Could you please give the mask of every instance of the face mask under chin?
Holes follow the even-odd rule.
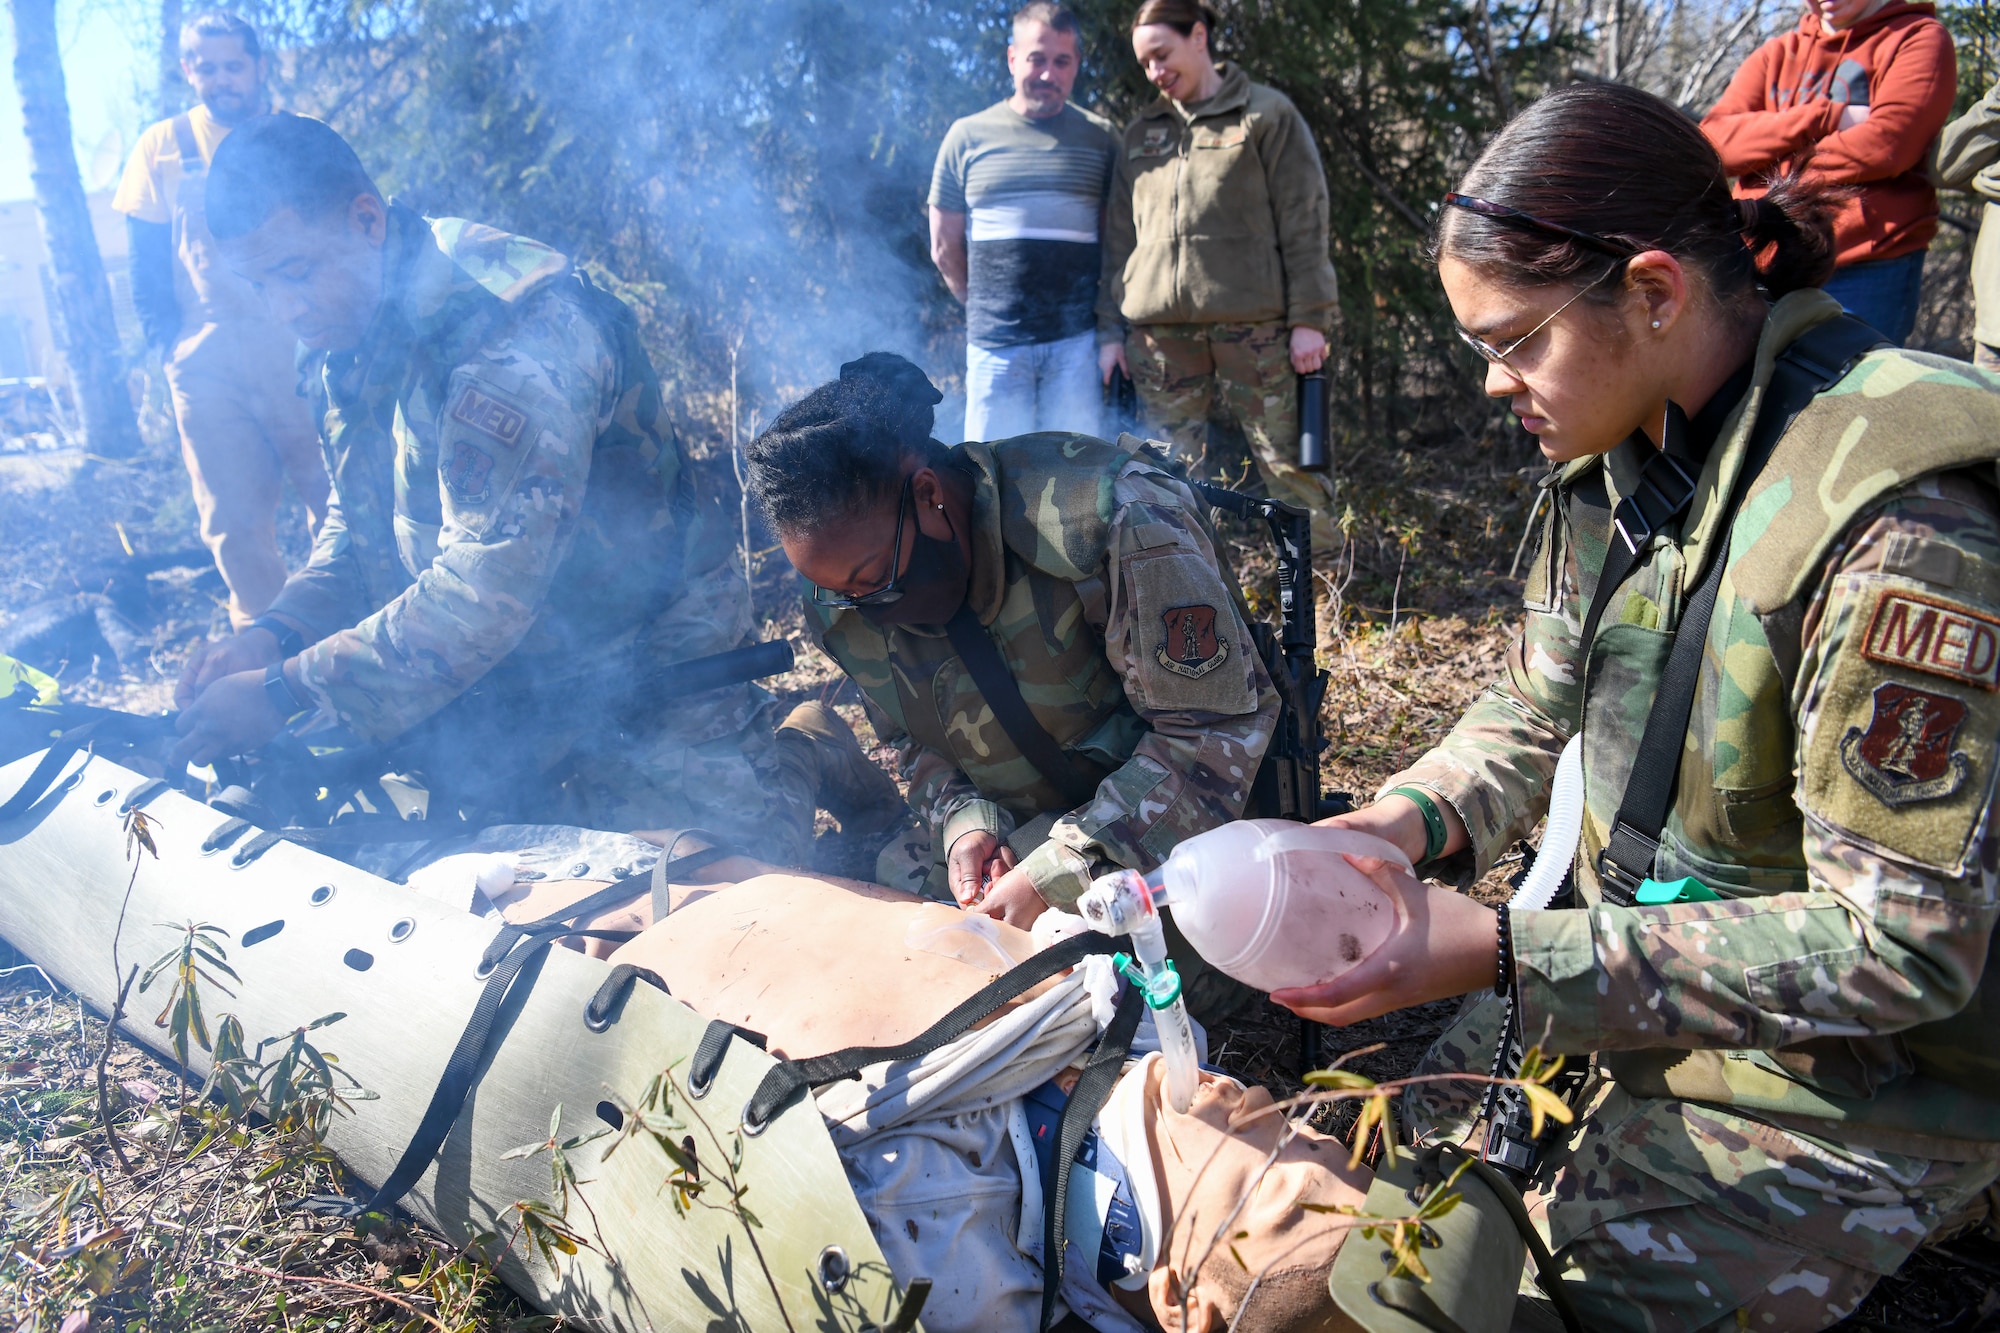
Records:
[[[928,537],[919,527],[915,533],[910,563],[901,581],[903,596],[890,604],[855,608],[870,622],[877,625],[943,625],[965,602],[969,583],[969,565],[955,538],[949,541]]]

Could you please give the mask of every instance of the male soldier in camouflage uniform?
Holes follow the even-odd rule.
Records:
[[[426,220],[384,201],[345,142],[321,122],[281,114],[247,122],[217,152],[208,187],[210,222],[231,267],[251,281],[310,351],[335,502],[307,568],[290,579],[269,613],[296,641],[263,627],[197,651],[182,680],[179,763],[255,748],[299,712],[366,742],[390,742],[453,800],[485,815],[623,828],[700,824],[778,861],[804,861],[822,777],[867,776],[850,736],[822,709],[773,744],[770,696],[744,685],[657,707],[644,694],[649,667],[736,647],[750,628],[725,540],[703,518],[630,312],[545,245],[457,219]],[[860,802],[887,805],[883,775]]]
[[[947,449],[927,439],[936,392],[908,362],[875,354],[779,417],[751,448],[751,484],[799,570],[844,605],[807,599],[809,619],[825,649],[863,690],[878,732],[896,747],[921,828],[877,862],[882,882],[969,904],[1025,925],[1047,905],[1071,905],[1097,875],[1117,866],[1151,869],[1183,838],[1239,817],[1278,714],[1278,697],[1253,646],[1239,598],[1189,489],[1137,440],[1050,433]],[[993,643],[1037,722],[1097,785],[1088,801],[1070,802],[1008,734],[940,623],[878,622],[863,598],[895,580],[927,580],[934,549],[963,572],[928,614],[942,623],[963,605]],[[866,381],[892,361],[919,409],[898,427]],[[882,491],[866,485],[858,498],[833,492],[811,471],[816,465],[854,476],[879,467]],[[882,457],[846,461],[837,445],[858,437]],[[915,528],[899,567],[888,556],[904,528]]]
[[[1576,658],[1583,614],[1598,595],[1613,505],[1638,482],[1633,451],[1581,458],[1551,476],[1558,494],[1528,586],[1528,624],[1500,679],[1441,744],[1383,787],[1420,786],[1450,806],[1470,841],[1420,870],[1467,885],[1541,818],[1559,753],[1582,720],[1586,815],[1575,871],[1585,910],[1516,911],[1511,918],[1520,1031],[1549,1050],[1599,1058],[1582,1114],[1536,1176],[1528,1198],[1588,1327],[1815,1329],[1845,1316],[1928,1235],[1975,1211],[2000,1171],[2000,1038],[1985,1007],[2000,990],[1988,947],[2000,914],[2000,836],[1991,819],[2000,719],[2000,511],[1992,464],[2000,449],[2000,381],[1945,358],[1887,350],[1872,354],[1801,413],[1749,487],[1734,520],[1671,812],[1652,875],[1662,883],[1690,876],[1724,896],[1663,906],[1616,906],[1597,869],[1684,601],[1719,548],[1712,484],[1744,467],[1749,413],[1729,416],[1681,531],[1654,535],[1599,626],[1588,673]],[[1488,1070],[1503,1011],[1491,996],[1474,996],[1418,1072]],[[1839,310],[1822,292],[1798,291],[1773,308],[1743,402],[1758,402],[1780,349]],[[1482,1098],[1430,1083],[1412,1092],[1404,1114],[1418,1134],[1464,1136]]]

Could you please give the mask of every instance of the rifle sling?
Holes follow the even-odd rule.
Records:
[[[1629,906],[1639,884],[1651,874],[1660,836],[1677,791],[1681,757],[1711,619],[1729,554],[1730,535],[1738,506],[1794,419],[1820,392],[1837,382],[1860,356],[1885,343],[1880,334],[1852,316],[1841,316],[1810,330],[1779,355],[1747,448],[1745,467],[1730,495],[1722,500],[1715,529],[1717,545],[1703,579],[1685,604],[1618,810],[1598,863],[1602,891],[1609,902]],[[1580,640],[1579,660],[1587,674],[1589,650],[1600,618],[1618,586],[1637,564],[1637,553],[1613,531],[1607,561]]]
[[[1023,756],[1058,793],[1072,810],[1093,800],[1104,772],[1065,751],[1033,714],[1022,695],[1014,677],[969,603],[961,605],[945,626],[949,641],[1003,730]]]

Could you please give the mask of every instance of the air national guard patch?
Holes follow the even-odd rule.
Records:
[[[1873,711],[1868,727],[1850,727],[1839,744],[1842,764],[1857,782],[1884,804],[1894,807],[1922,801],[1939,800],[1955,794],[1968,780],[1972,765],[1968,755],[1952,747],[1969,712],[1965,703],[1953,697],[1887,681],[1873,690]]]
[[[1164,642],[1156,649],[1156,657],[1161,665],[1174,674],[1193,679],[1201,678],[1224,663],[1228,655],[1228,643],[1216,633],[1217,609],[1204,604],[1173,608],[1162,614],[1166,632]]]
[[[1868,659],[1979,686],[1989,691],[2000,690],[2000,620],[1954,602],[1898,591],[1883,594],[1868,625],[1862,651]]]
[[[468,442],[458,441],[444,468],[444,479],[454,498],[465,504],[482,504],[490,497],[490,483],[495,464],[491,455]]]

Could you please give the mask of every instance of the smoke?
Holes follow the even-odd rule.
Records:
[[[362,12],[313,1],[276,15],[289,32],[276,83],[292,106],[325,116],[348,136],[385,188],[426,213],[466,216],[550,242],[611,275],[639,308],[669,393],[725,422],[729,350],[740,345],[746,404],[767,420],[792,394],[832,376],[840,362],[876,347],[906,353],[949,388],[962,367],[962,318],[930,265],[923,205],[936,148],[951,120],[1004,96],[1007,5],[833,0],[701,0],[675,7],[635,0],[483,6],[432,0]]]

